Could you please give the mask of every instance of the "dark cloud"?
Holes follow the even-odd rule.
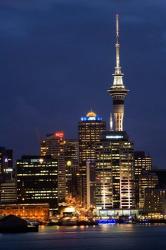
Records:
[[[166,116],[165,94],[166,88],[165,82],[166,76],[165,67],[166,61],[165,50],[166,31],[165,24],[166,20],[165,9],[166,4],[165,0],[154,1],[148,0],[141,1],[135,0],[91,0],[30,0],[0,0],[0,81],[1,85],[0,98],[1,113],[0,134],[1,144],[14,148],[17,157],[24,153],[37,153],[39,138],[46,133],[58,129],[64,129],[68,137],[77,137],[77,123],[81,115],[85,114],[92,107],[108,121],[112,100],[105,92],[112,82],[112,76],[114,65],[114,21],[115,13],[119,13],[121,24],[121,55],[122,67],[125,74],[124,81],[130,91],[126,101],[126,129],[133,139],[137,148],[147,150],[154,158],[154,163],[165,168]]]

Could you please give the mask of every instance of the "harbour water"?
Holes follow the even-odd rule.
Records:
[[[58,226],[49,227],[41,226],[38,233],[10,234],[0,234],[0,250],[74,250],[109,250],[150,250],[166,250],[166,225],[137,225],[127,224],[125,225],[103,225],[87,227],[84,226],[80,227],[56,227]]]

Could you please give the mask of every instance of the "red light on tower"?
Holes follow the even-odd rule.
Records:
[[[59,139],[63,139],[64,137],[64,132],[62,131],[59,131],[55,132],[54,136],[55,134],[55,138]]]

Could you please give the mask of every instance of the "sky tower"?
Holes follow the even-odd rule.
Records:
[[[124,85],[123,82],[123,74],[121,70],[120,61],[120,52],[119,33],[119,15],[116,15],[116,42],[115,46],[116,50],[116,61],[115,72],[113,75],[114,77],[113,84],[108,90],[109,95],[111,95],[113,100],[113,120],[114,130],[117,131],[123,131],[123,127],[124,111],[124,104],[125,98],[127,95],[128,91]]]

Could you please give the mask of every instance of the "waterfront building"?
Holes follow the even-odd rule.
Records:
[[[16,202],[17,198],[16,191],[16,185],[15,172],[13,168],[13,152],[11,149],[7,149],[4,147],[0,147],[0,202],[1,204],[5,203]]]
[[[4,147],[0,147],[0,178],[1,180],[6,178],[11,179],[12,176],[14,171],[13,170],[13,151],[11,149],[7,149]]]
[[[16,167],[17,165],[17,191],[18,203],[49,203],[50,208],[56,209],[59,201],[58,178],[58,160],[47,157],[33,156],[22,156],[21,160],[17,160]]]
[[[139,208],[142,209],[144,208],[145,204],[145,192],[148,187],[148,189],[151,188],[155,188],[158,184],[158,178],[156,174],[154,173],[145,172],[143,173],[139,176]]]
[[[48,222],[49,218],[49,205],[48,203],[44,203],[26,204],[25,203],[21,204],[17,204],[11,203],[12,204],[8,204],[0,205],[0,216],[4,216],[13,215],[20,217],[24,219],[35,221],[46,222]]]
[[[12,203],[17,202],[17,191],[16,180],[14,179],[9,179],[11,180],[6,180],[0,183],[0,203],[3,204]]]
[[[40,148],[40,153],[41,157],[46,157],[44,156],[50,157],[58,161],[58,200],[59,202],[63,202],[65,200],[66,194],[66,172],[65,153],[65,145],[64,132],[62,131],[57,131],[57,132],[49,134],[48,134],[44,140],[42,140]]]
[[[152,169],[152,158],[143,151],[135,151],[134,154],[134,160],[135,176],[135,184],[136,200],[136,207],[139,207],[139,179],[140,175],[144,172],[148,172],[147,173],[151,171]]]
[[[59,202],[63,202],[64,201],[66,196],[70,195],[74,196],[74,197],[78,195],[78,186],[77,179],[79,160],[79,145],[77,140],[71,139],[65,139],[64,132],[62,131],[58,131],[47,135],[42,141],[40,147],[40,155],[43,156],[50,156],[58,161],[58,182]]]
[[[135,208],[135,196],[134,175],[133,144],[129,139],[128,134],[124,131],[108,131],[103,134],[102,144],[98,148],[97,152],[96,171],[96,207],[99,209],[131,209]]]
[[[101,142],[102,132],[106,130],[106,125],[105,121],[103,121],[102,117],[91,111],[86,114],[86,116],[82,117],[78,127],[79,139],[79,174],[80,192],[80,197],[83,205],[85,206],[87,203],[87,161],[89,162],[88,164],[92,164],[92,169],[94,169],[94,163],[96,160],[96,153],[97,145]],[[95,173],[92,174],[95,175]],[[94,203],[93,200],[92,203]]]
[[[145,191],[145,195],[144,212],[147,213],[159,213],[165,215],[166,215],[166,188],[146,188]]]

